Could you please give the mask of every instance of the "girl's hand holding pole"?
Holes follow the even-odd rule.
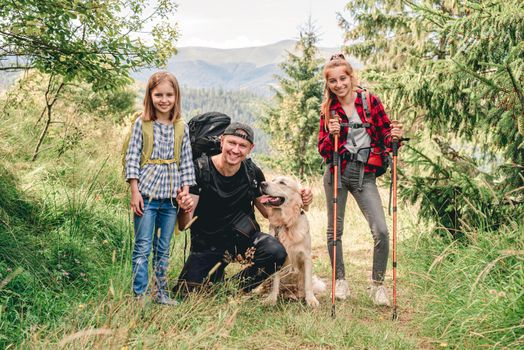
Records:
[[[339,135],[340,131],[340,123],[338,115],[335,115],[334,117],[329,120],[328,126],[328,130],[331,134],[335,135]]]
[[[403,126],[399,121],[395,120],[394,120],[392,121],[391,122],[391,135],[392,139],[396,139],[398,140],[402,139],[403,133]]]

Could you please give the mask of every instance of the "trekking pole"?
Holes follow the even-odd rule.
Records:
[[[396,248],[397,224],[397,161],[399,141],[397,138],[393,138],[392,143],[392,156],[393,160],[392,175],[392,208],[393,206],[392,215],[393,220],[392,239],[392,243],[393,247],[392,256],[393,278],[393,307],[392,320],[397,320],[397,300],[396,277],[396,269],[397,265]]]
[[[400,141],[409,141],[409,138],[392,138],[392,159],[393,163],[392,170],[392,206],[393,232],[392,243],[393,247],[392,256],[393,278],[393,307],[392,320],[397,320],[398,317],[397,312],[397,291],[396,278],[397,258],[396,254],[397,232],[397,161],[399,145]]]
[[[333,234],[332,275],[332,312],[331,314],[332,318],[336,318],[335,309],[335,296],[336,274],[336,258],[337,236],[337,210],[338,198],[337,200],[338,192],[338,180],[339,156],[338,151],[339,135],[335,133],[334,138],[333,163],[334,168],[333,179]],[[336,112],[332,110],[331,115],[333,119],[336,115]]]

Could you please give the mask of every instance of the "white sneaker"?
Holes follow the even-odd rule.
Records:
[[[346,280],[344,280],[338,279],[337,281],[336,279],[335,292],[335,296],[337,299],[344,300],[350,295],[350,292],[348,284]]]
[[[370,296],[372,300],[374,305],[379,306],[390,306],[390,301],[389,301],[387,288],[383,285],[376,285],[372,284],[370,292]]]

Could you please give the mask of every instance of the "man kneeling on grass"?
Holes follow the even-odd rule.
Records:
[[[247,267],[233,277],[239,281],[240,287],[243,291],[249,291],[255,288],[268,277],[281,268],[285,261],[287,254],[281,243],[273,236],[260,232],[260,228],[255,219],[254,206],[258,209],[263,216],[267,217],[266,209],[260,202],[260,185],[265,179],[263,172],[247,157],[253,149],[254,132],[251,127],[242,123],[234,122],[226,129],[221,137],[221,153],[210,157],[203,155],[195,161],[195,168],[197,185],[190,187],[190,194],[180,193],[177,199],[193,209],[189,212],[184,212],[179,219],[180,227],[185,227],[194,216],[198,217],[191,226],[191,247],[189,256],[182,270],[175,290],[182,293],[192,290],[209,282],[215,283],[223,280],[225,267],[233,260],[241,259],[249,262]],[[303,203],[309,205],[312,201],[311,189],[302,189]]]

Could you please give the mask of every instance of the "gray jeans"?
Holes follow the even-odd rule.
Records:
[[[389,249],[389,236],[379,193],[376,184],[375,173],[366,173],[363,178],[362,191],[358,191],[359,173],[359,168],[363,164],[351,162],[347,166],[341,177],[341,183],[342,187],[338,191],[337,218],[336,279],[345,279],[345,270],[344,265],[342,243],[341,239],[343,232],[345,209],[348,192],[352,194],[365,217],[368,222],[374,241],[373,265],[372,276],[373,281],[383,282],[387,264]],[[327,245],[331,263],[333,259],[333,197],[332,176],[328,168],[323,178],[327,209],[328,218],[327,233]]]

